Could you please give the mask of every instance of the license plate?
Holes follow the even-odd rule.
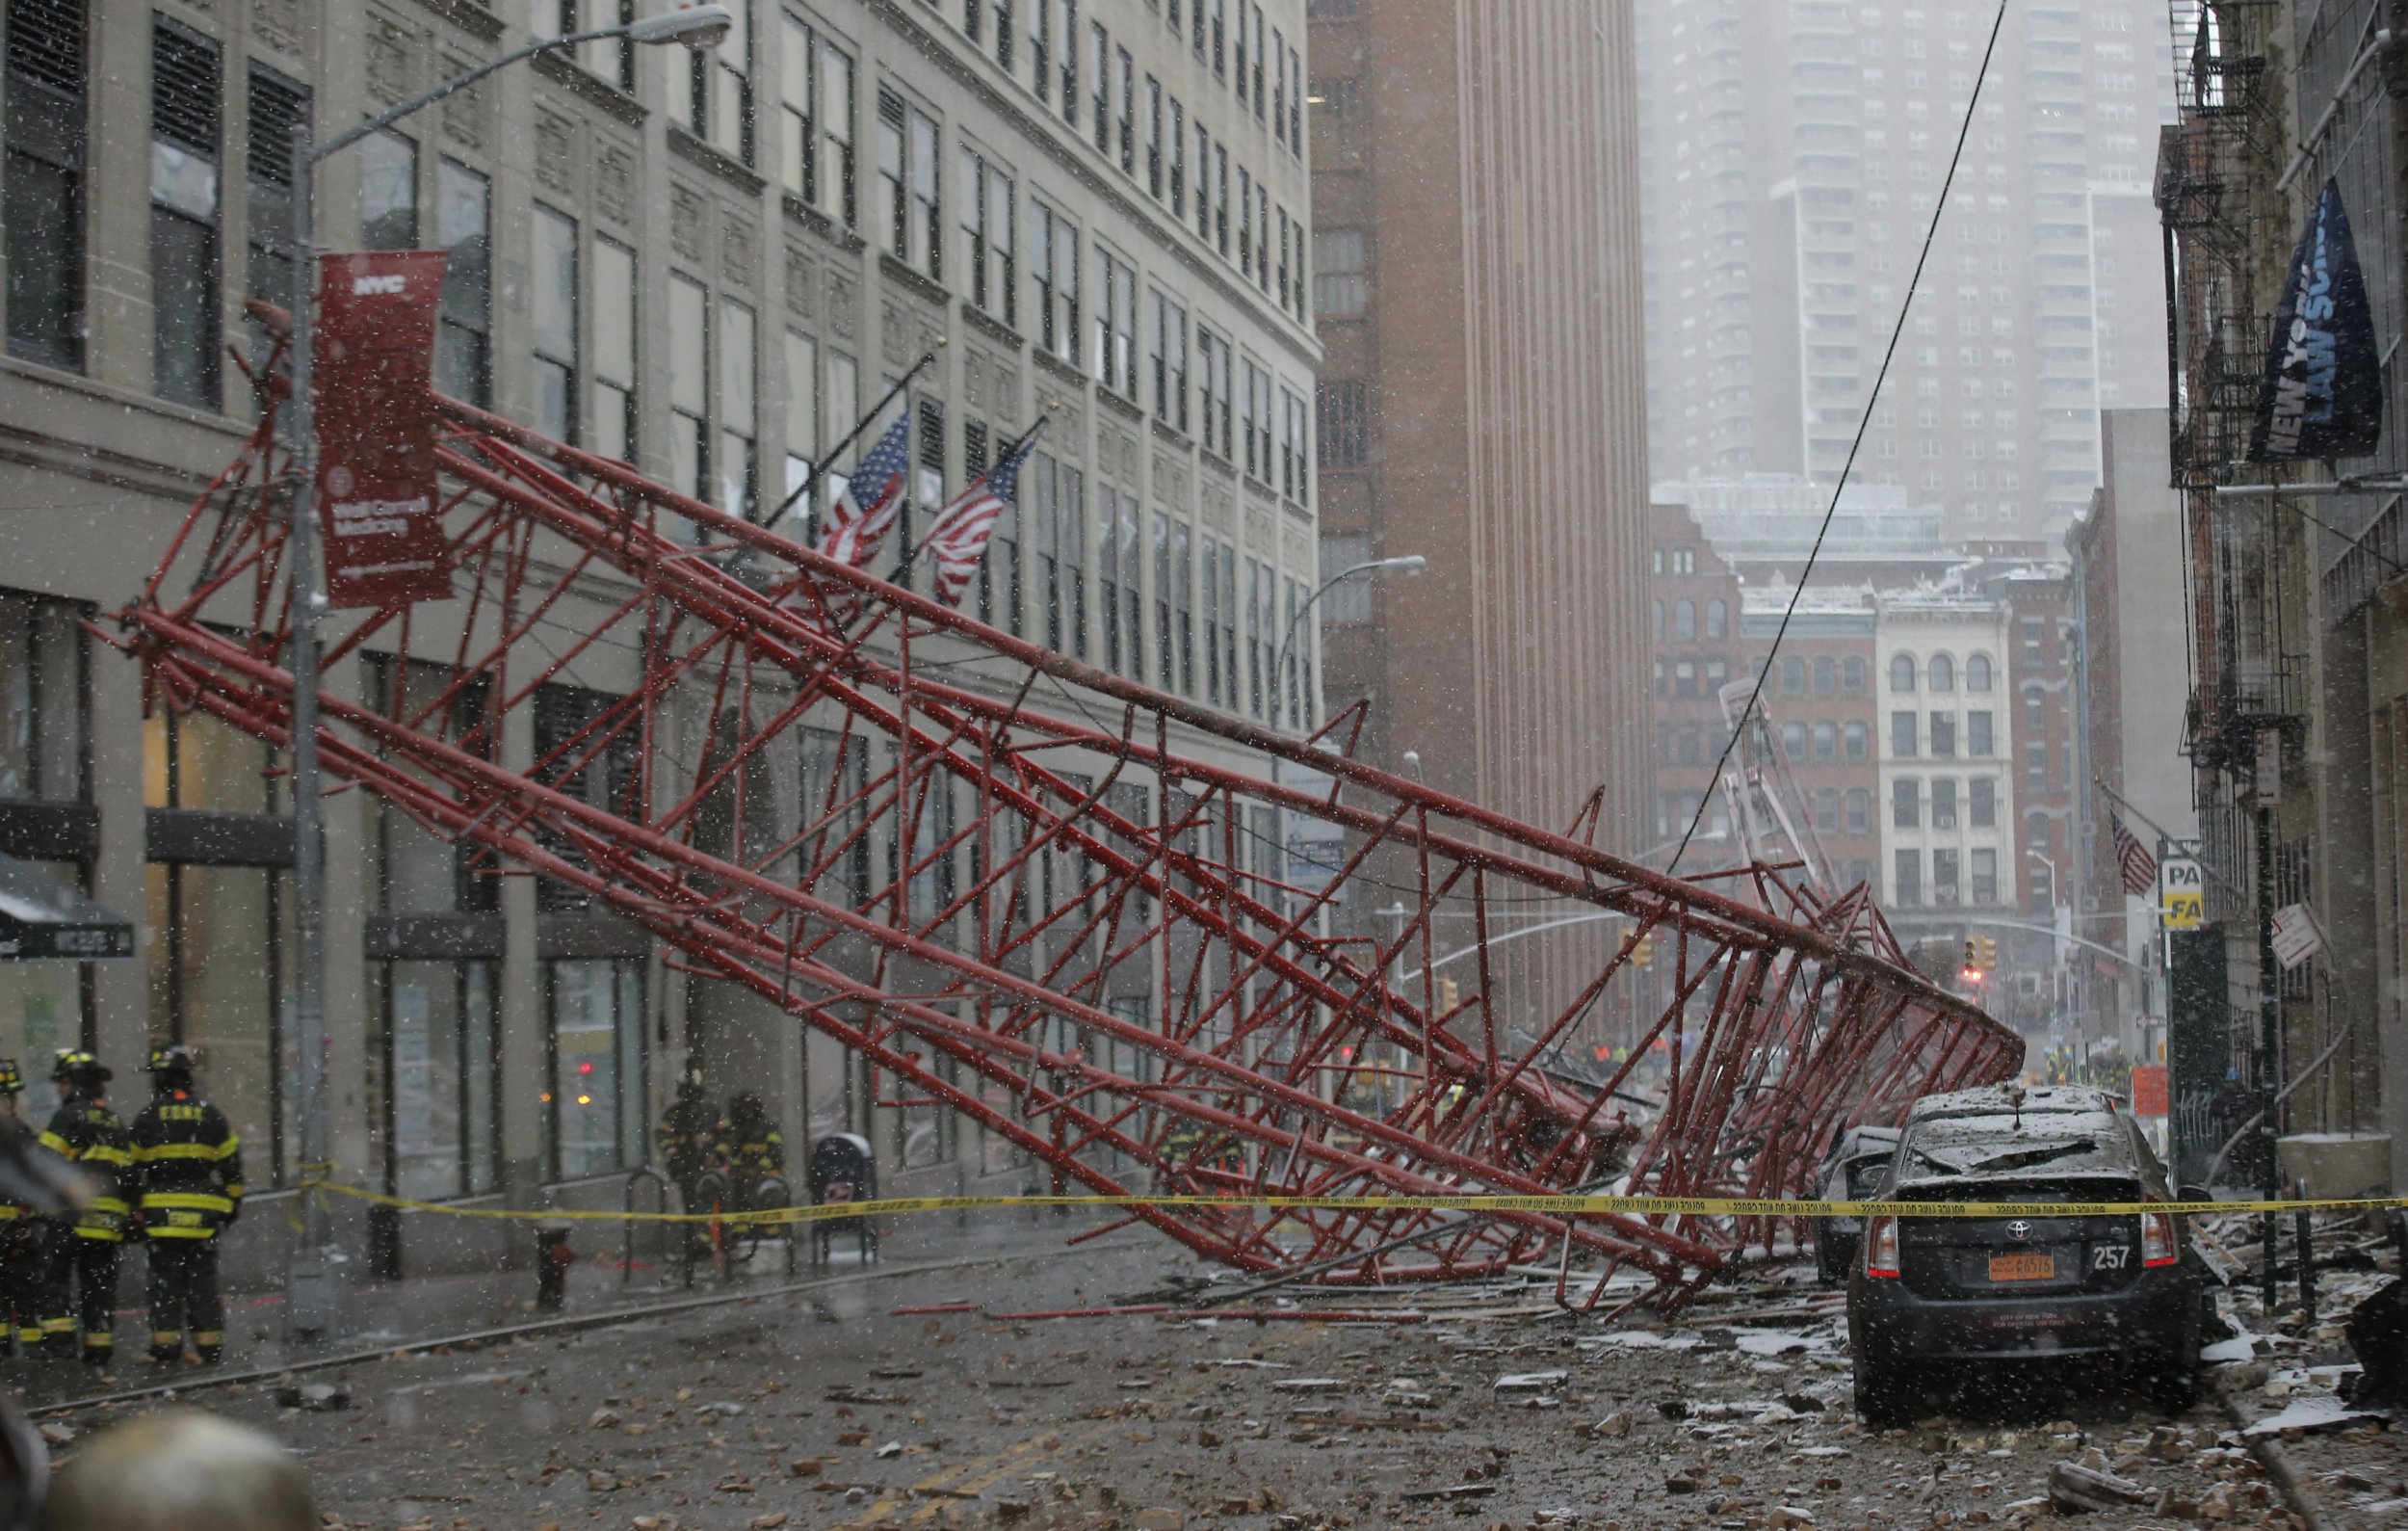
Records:
[[[2048,1280],[2055,1278],[2055,1255],[2043,1254],[2017,1254],[1992,1256],[1989,1261],[1989,1279],[1995,1282]]]

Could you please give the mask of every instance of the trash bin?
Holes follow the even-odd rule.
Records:
[[[812,1147],[807,1163],[807,1180],[812,1204],[823,1205],[873,1201],[877,1197],[875,1156],[868,1140],[854,1133],[828,1134]],[[868,1216],[819,1220],[812,1224],[813,1264],[826,1264],[830,1237],[840,1228],[849,1227],[855,1233],[860,1256],[865,1264],[877,1256],[877,1232]]]

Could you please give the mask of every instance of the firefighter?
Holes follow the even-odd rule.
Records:
[[[707,1166],[714,1139],[715,1120],[706,1099],[701,1070],[690,1067],[680,1078],[675,1097],[654,1131],[667,1176],[679,1188],[682,1201],[691,1209],[695,1180]]]
[[[731,1098],[727,1117],[715,1125],[710,1156],[713,1164],[727,1173],[737,1208],[751,1208],[762,1180],[772,1175],[782,1176],[784,1168],[782,1135],[775,1129],[757,1095],[744,1092]]]
[[[21,1202],[0,1199],[0,1352],[4,1352],[12,1335],[27,1358],[36,1355],[42,1338],[42,1295],[47,1287],[50,1253],[46,1221]],[[22,1074],[15,1058],[0,1059],[0,1132],[31,1134],[21,1120]]]
[[[153,1045],[147,1058],[153,1095],[131,1126],[132,1157],[140,1190],[137,1217],[148,1249],[149,1353],[153,1360],[168,1364],[182,1359],[187,1330],[202,1363],[219,1360],[223,1345],[223,1301],[220,1290],[217,1235],[239,1218],[244,1193],[239,1139],[222,1110],[196,1095],[194,1054],[182,1044]]]
[[[89,1052],[70,1048],[58,1053],[52,1076],[61,1103],[39,1142],[85,1171],[94,1182],[94,1197],[79,1211],[67,1212],[53,1229],[46,1308],[41,1323],[45,1352],[59,1359],[74,1354],[78,1317],[83,1329],[82,1359],[88,1365],[104,1366],[112,1358],[119,1259],[131,1214],[127,1197],[132,1167],[126,1129],[104,1096],[113,1072]]]

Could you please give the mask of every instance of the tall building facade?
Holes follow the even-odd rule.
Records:
[[[1782,472],[1835,483],[1871,411],[1850,482],[1892,485],[1942,509],[1950,538],[2055,535],[2085,509],[2098,478],[2098,410],[2162,402],[2163,294],[2149,181],[2157,129],[2172,103],[2165,7],[2151,0],[2048,1],[2008,7],[1944,218],[1881,397],[1871,396],[1975,89],[1996,7],[1961,0],[1898,6],[1801,0],[1771,8],[1746,0],[1641,0],[1639,36],[1645,93],[1651,442],[1658,480]]]
[[[1649,843],[1647,528],[1633,11],[1623,0],[1315,0],[1312,9],[1316,326],[1328,356],[1318,388],[1324,575],[1375,556],[1423,555],[1428,572],[1333,592],[1323,682],[1331,706],[1364,697],[1374,703],[1358,753],[1400,771],[1410,751],[1428,783],[1534,823],[1568,826],[1594,791],[1605,794],[1601,843],[1627,852]],[[1552,975],[1529,995],[1555,992],[1594,952],[1558,963],[1534,940],[1525,968]]]
[[[322,165],[314,219],[326,248],[446,248],[437,385],[733,510],[769,515],[923,354],[936,356],[900,403],[915,422],[911,516],[925,515],[1039,418],[1046,428],[977,597],[989,621],[1229,713],[1297,730],[1317,717],[1311,628],[1282,657],[1280,642],[1313,586],[1317,542],[1303,0],[902,1],[728,0],[739,25],[713,55],[598,42],[494,75]],[[0,849],[136,922],[132,960],[0,964],[0,1051],[38,1071],[53,1046],[92,1045],[125,1076],[153,1038],[188,1041],[249,1148],[252,1189],[273,1200],[294,1183],[291,815],[277,756],[204,719],[144,714],[140,674],[77,625],[130,600],[190,498],[235,452],[252,409],[227,346],[246,347],[244,299],[293,300],[288,131],[297,119],[330,129],[540,36],[656,10],[563,0],[258,0],[241,5],[11,0],[0,6],[7,291],[0,399]],[[423,1200],[615,1200],[679,1071],[763,1095],[791,1145],[839,1127],[871,1135],[891,1172],[943,1185],[1009,1168],[1009,1152],[912,1109],[792,1021],[675,974],[638,932],[539,896],[531,880],[465,875],[445,847],[358,792],[326,802],[334,1159],[351,1178]],[[628,669],[596,651],[562,671],[539,714],[572,730]],[[371,651],[333,667],[329,689],[373,701],[425,685]],[[238,1269],[264,1263],[288,1220],[263,1214],[231,1235]],[[803,747],[774,762],[781,814],[799,811],[811,760]],[[503,763],[522,769],[550,744],[506,737]]]

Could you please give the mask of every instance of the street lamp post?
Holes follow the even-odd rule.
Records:
[[[537,40],[459,73],[318,144],[304,121],[295,123],[291,145],[292,251],[297,275],[290,327],[291,429],[295,468],[290,506],[289,549],[293,694],[291,731],[297,955],[295,1031],[300,1056],[301,1179],[320,1179],[328,1175],[327,1044],[324,1007],[324,869],[320,829],[318,723],[319,649],[316,623],[327,602],[320,587],[313,499],[317,460],[312,399],[312,188],[317,163],[500,69],[549,51],[614,38],[647,45],[677,43],[698,50],[715,46],[732,27],[733,16],[723,4],[692,5],[619,26]],[[323,1197],[306,1193],[301,1200],[301,1227],[287,1267],[287,1323],[296,1336],[313,1337],[330,1331],[336,1312],[330,1222]]]
[[[1357,574],[1393,570],[1412,575],[1422,574],[1427,567],[1427,559],[1422,555],[1415,554],[1371,560],[1343,569],[1322,582],[1292,617],[1279,647],[1275,651],[1271,673],[1273,692],[1276,700],[1284,672],[1284,661],[1297,627],[1321,597],[1337,585]]]

